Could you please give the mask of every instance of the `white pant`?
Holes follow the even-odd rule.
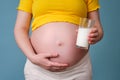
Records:
[[[89,55],[90,54],[86,54],[84,58],[75,65],[70,67],[65,70],[61,72],[52,72],[44,69],[32,63],[28,60],[27,61],[24,69],[25,79],[26,80],[91,80],[92,76],[91,73],[92,75],[91,68],[91,63]]]

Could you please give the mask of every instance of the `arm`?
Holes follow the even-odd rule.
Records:
[[[88,13],[88,18],[91,19],[95,20],[95,24],[93,28],[91,29],[88,40],[89,42],[89,44],[94,44],[98,42],[103,38],[103,34],[104,34],[102,26],[100,21],[99,12],[100,11],[96,10]]]
[[[15,39],[19,47],[27,57],[27,58],[31,60],[32,56],[36,55],[35,54],[33,49],[29,40],[29,29],[32,16],[30,13],[27,13],[22,11],[18,11],[16,22],[14,30],[14,33]]]
[[[23,52],[28,59],[33,63],[42,67],[46,69],[51,70],[51,67],[67,67],[68,65],[69,64],[65,64],[54,62],[52,62],[48,59],[52,57],[56,57],[59,55],[55,53],[50,53],[36,54],[33,49],[29,39],[29,32],[30,24],[32,16],[32,14],[25,12],[19,10],[18,13],[16,22],[14,30],[15,39],[19,47]],[[52,70],[54,70],[53,68]]]

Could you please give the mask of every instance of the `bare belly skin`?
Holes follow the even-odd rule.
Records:
[[[76,42],[77,34],[76,30],[78,29],[78,26],[70,23],[62,22],[52,22],[54,23],[49,23],[44,25],[40,27],[34,31],[33,31],[30,39],[31,41],[31,43],[37,54],[44,53],[58,53],[59,55],[59,56],[55,58],[52,58],[49,60],[62,63],[67,63],[71,66],[75,64],[82,59],[87,52],[87,51],[76,47]]]

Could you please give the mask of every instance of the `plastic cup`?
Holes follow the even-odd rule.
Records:
[[[89,48],[88,37],[88,36],[90,32],[91,27],[94,25],[95,21],[87,18],[80,18],[80,22],[78,30],[77,38],[76,42],[76,46],[81,48],[88,49]]]

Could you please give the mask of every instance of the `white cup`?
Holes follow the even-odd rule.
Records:
[[[82,48],[88,49],[89,48],[88,37],[88,36],[90,32],[91,27],[94,25],[95,21],[87,18],[80,18],[80,22],[78,30],[77,38],[76,42],[76,46]]]

